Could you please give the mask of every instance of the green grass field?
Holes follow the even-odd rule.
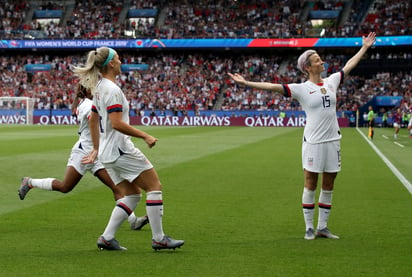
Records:
[[[412,198],[410,193],[389,169],[364,138],[356,129],[343,128],[342,153],[342,172],[338,175],[329,226],[332,231],[341,236],[340,240],[317,239],[313,241],[305,241],[301,201],[303,182],[300,157],[302,128],[172,127],[141,127],[146,131],[159,138],[158,146],[150,150],[140,140],[134,140],[156,167],[163,183],[165,208],[164,227],[166,233],[176,238],[185,240],[185,246],[175,251],[153,251],[150,244],[151,232],[148,226],[141,231],[132,231],[125,222],[118,232],[117,239],[130,250],[120,252],[98,251],[95,242],[104,229],[114,204],[111,192],[89,173],[69,195],[33,189],[22,202],[18,197],[17,192],[21,176],[62,178],[72,145],[76,140],[77,126],[0,126],[0,151],[2,184],[0,188],[0,276],[287,276],[410,276],[412,268],[411,256],[412,252]],[[396,145],[392,139],[393,129],[376,129],[374,143],[408,181],[412,182],[412,141],[403,128]],[[136,211],[137,216],[145,213],[143,200]],[[360,129],[366,135],[367,129]]]

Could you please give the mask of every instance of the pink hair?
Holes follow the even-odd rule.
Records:
[[[299,56],[298,61],[297,67],[301,72],[306,73],[304,68],[307,64],[309,57],[314,54],[317,53],[315,50],[307,50]]]

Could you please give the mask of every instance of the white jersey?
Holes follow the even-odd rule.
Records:
[[[91,171],[94,175],[98,171],[104,168],[100,161],[97,158],[94,163],[90,164],[82,164],[82,158],[88,154],[93,148],[90,131],[88,124],[88,120],[91,112],[92,104],[92,100],[85,98],[78,104],[76,112],[79,128],[78,132],[79,138],[72,148],[71,154],[68,160],[67,166],[73,167],[80,175],[85,175],[87,171]]]
[[[286,96],[294,98],[299,101],[306,114],[306,125],[304,129],[304,137],[303,139],[309,143],[319,143],[338,140],[341,139],[341,135],[336,114],[337,90],[344,78],[344,72],[340,70],[340,72],[332,74],[327,78],[323,79],[323,83],[319,84],[316,84],[310,81],[298,84],[285,84],[284,87]]]
[[[112,128],[112,125],[109,119],[109,114],[113,112],[122,112],[122,120],[128,124],[129,124],[129,105],[127,100],[121,89],[114,82],[104,78],[97,84],[93,100],[92,112],[98,112],[100,119],[100,135],[99,156],[99,160],[103,163],[110,163],[115,161],[121,154],[126,153],[135,154],[136,152],[140,152],[133,144],[130,137],[119,132]]]
[[[76,112],[77,118],[79,125],[79,131],[78,129],[79,138],[78,142],[75,144],[73,148],[77,148],[80,147],[84,150],[88,152],[92,150],[93,149],[93,145],[91,139],[90,130],[88,124],[88,120],[91,110],[92,104],[92,100],[85,98],[84,97],[78,105]]]

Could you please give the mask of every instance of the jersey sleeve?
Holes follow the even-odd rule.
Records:
[[[291,95],[291,91],[288,84],[282,84],[284,92],[283,95],[284,96],[288,98],[292,97]]]
[[[339,85],[343,84],[344,78],[344,71],[342,70],[340,71],[332,74],[327,78],[329,79],[335,84],[338,86],[341,86]]]
[[[122,91],[117,89],[114,89],[112,93],[106,95],[110,96],[105,100],[107,101],[105,107],[106,105],[106,110],[108,114],[112,113],[113,112],[123,112],[123,100]]]
[[[82,120],[87,119],[89,117],[92,106],[92,101],[88,99],[84,99],[81,104],[77,107],[78,118]]]
[[[91,112],[98,113],[97,106],[97,98],[95,97],[93,97],[91,108]]]
[[[282,85],[284,89],[284,93],[283,95],[288,98],[293,98],[299,101],[299,96],[301,95],[297,92],[301,89],[302,84],[292,83],[290,84],[284,84]]]

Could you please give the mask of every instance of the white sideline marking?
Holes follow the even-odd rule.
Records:
[[[382,135],[383,138],[388,139],[389,139],[389,137],[385,135]]]
[[[404,145],[400,144],[402,143],[394,142],[394,144],[395,144],[403,148],[404,148]]]
[[[408,191],[412,194],[412,185],[399,171],[386,157],[366,136],[359,128],[356,128],[357,130],[369,144],[372,148],[384,162],[399,180]]]

